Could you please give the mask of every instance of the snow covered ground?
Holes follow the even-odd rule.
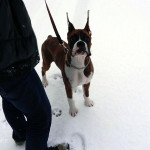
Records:
[[[50,100],[53,109],[61,109],[63,114],[59,117],[53,116],[52,126],[48,142],[48,145],[54,145],[59,143],[70,142],[75,149],[76,150],[150,150],[150,1],[148,0],[64,0],[47,0],[51,11],[61,36],[66,41],[67,27],[66,12],[69,12],[70,21],[74,24],[76,28],[82,28],[85,26],[87,14],[87,10],[90,9],[90,25],[92,32],[92,60],[94,64],[95,73],[91,83],[90,94],[91,99],[94,101],[95,105],[93,108],[89,108],[85,107],[82,95],[82,89],[80,86],[74,96],[79,112],[75,118],[71,117],[68,112],[69,108],[60,71],[53,63],[47,74],[49,86],[45,89]],[[45,6],[44,0],[24,0],[25,3],[30,15],[31,19],[38,41],[39,51],[43,42],[49,34],[55,35],[52,28]],[[0,104],[0,150],[24,150],[24,146],[20,147],[15,145],[11,137],[11,130],[4,116]],[[41,77],[41,61],[36,68],[39,75]]]

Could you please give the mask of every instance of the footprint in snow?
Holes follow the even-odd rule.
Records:
[[[61,116],[62,112],[63,111],[58,108],[54,108],[52,111],[52,114],[57,117]]]
[[[76,133],[74,134],[73,134],[69,143],[70,147],[70,150],[85,150],[85,140],[83,136],[84,135],[79,134],[81,133]]]
[[[7,121],[5,120],[0,121],[2,122],[2,124],[4,127],[8,125]]]
[[[82,91],[81,87],[75,87],[74,89],[73,87],[73,92],[76,93],[81,93]]]
[[[59,74],[55,74],[51,77],[55,80],[60,79],[62,79],[62,76]]]

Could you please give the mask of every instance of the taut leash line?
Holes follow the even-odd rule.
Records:
[[[68,53],[68,48],[65,46],[63,41],[60,36],[56,27],[55,23],[51,14],[48,6],[46,0],[45,1],[46,6],[50,19],[51,22],[56,35],[60,45],[62,45],[64,48],[64,52],[67,53]]]
[[[60,36],[56,27],[55,23],[51,14],[48,6],[46,0],[45,1],[46,6],[50,19],[51,22],[56,35],[58,40],[61,45],[63,45],[63,41]]]

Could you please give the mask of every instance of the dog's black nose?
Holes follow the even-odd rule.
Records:
[[[80,48],[81,48],[85,47],[85,43],[81,41],[80,41],[77,43],[77,47]]]

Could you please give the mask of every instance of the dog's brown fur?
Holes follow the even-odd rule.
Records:
[[[67,65],[65,61],[65,54],[63,46],[60,45],[56,37],[48,36],[47,40],[43,43],[42,48],[42,54],[43,62],[42,71],[42,75],[43,77],[50,67],[52,62],[54,61],[55,63],[61,71],[62,73],[63,80],[65,85],[66,93],[68,98],[72,98],[72,88],[69,81],[68,80],[67,76],[65,74],[65,69],[64,71],[65,64]],[[92,61],[90,61],[90,63],[86,69],[84,71],[85,76],[89,76],[91,72],[94,72]],[[91,84],[85,84],[84,86],[85,94],[88,98],[89,94],[89,85]],[[67,55],[69,63],[70,61],[71,63],[71,57],[70,50]],[[85,60],[85,64],[87,64],[90,58],[88,56]],[[65,41],[65,45],[69,50],[69,47],[67,43]]]
[[[42,47],[42,51],[43,63],[42,69],[43,85],[47,87],[48,83],[46,77],[46,72],[50,67],[52,62],[54,62],[61,71],[67,95],[70,108],[70,113],[73,117],[74,116],[76,115],[78,111],[75,106],[73,98],[72,87],[72,86],[76,86],[80,85],[80,81],[81,82],[83,87],[85,104],[87,106],[92,107],[94,103],[93,102],[89,97],[89,93],[90,81],[93,75],[94,71],[93,65],[91,61],[89,55],[90,57],[91,39],[91,32],[89,26],[89,12],[88,10],[88,15],[87,22],[84,29],[75,29],[73,25],[69,20],[69,17],[68,20],[68,35],[67,33],[68,45],[65,41],[64,43],[68,50],[68,51],[67,55],[64,50],[64,47],[60,45],[56,37],[48,36],[47,40],[43,43]],[[85,57],[84,64],[85,64],[86,68],[80,72],[77,68],[76,72],[73,67],[69,68],[73,57],[71,57],[72,53],[70,49],[70,46],[72,50],[72,48],[73,42],[72,44],[71,40],[74,35],[77,35],[79,38],[81,35],[81,39],[86,42],[87,50],[87,55],[88,57]],[[79,76],[78,78],[72,76],[74,74],[81,75],[81,81]],[[89,41],[86,40],[85,37],[89,38]],[[66,56],[67,58],[69,63],[66,62]],[[72,81],[71,81],[70,77],[72,77]],[[69,74],[72,72],[73,74]],[[71,83],[73,80],[73,84]]]

